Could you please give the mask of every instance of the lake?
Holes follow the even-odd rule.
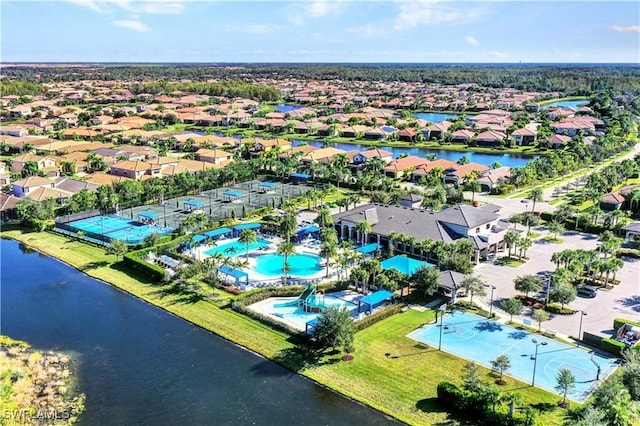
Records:
[[[499,162],[502,166],[515,167],[522,167],[536,157],[528,156],[521,156],[512,154],[500,153],[484,153],[453,151],[427,148],[409,147],[390,147],[378,146],[382,149],[391,152],[395,159],[402,154],[406,154],[423,158],[430,154],[435,154],[437,159],[445,159],[453,161],[457,161],[464,155],[470,160],[468,161],[490,166],[495,162]],[[346,151],[356,150],[361,151],[371,149],[376,147],[357,144],[333,143],[332,146]],[[313,146],[322,147],[324,142],[316,141],[302,141],[294,140],[292,145],[296,146],[305,143]]]
[[[346,399],[267,360],[108,285],[91,278],[52,258],[29,250],[15,241],[1,239],[0,244],[1,276],[1,315],[2,333],[28,342],[38,349],[68,352],[72,356],[81,391],[87,395],[85,412],[79,422],[85,425],[271,425],[277,424],[300,425],[382,425],[399,424],[376,411]]]
[[[437,123],[448,120],[454,121],[460,116],[456,114],[440,113],[428,112],[423,113],[414,113],[413,115],[414,117],[428,121],[432,123]]]
[[[552,107],[565,107],[576,109],[589,103],[589,102],[588,98],[587,100],[567,100],[554,102],[550,104],[544,105],[543,108],[546,109]]]

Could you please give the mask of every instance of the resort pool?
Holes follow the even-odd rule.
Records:
[[[295,300],[295,298],[270,298],[266,300],[258,303],[263,304],[259,311],[267,313],[279,319],[290,323],[300,330],[305,330],[307,322],[315,319],[321,314],[306,312],[300,307],[296,306],[282,306],[276,307],[276,305]],[[323,300],[325,306],[345,307],[351,311],[357,308],[357,304],[329,295],[320,296]]]
[[[512,366],[506,373],[526,383],[532,383],[536,348],[536,344],[531,339],[536,339],[538,347],[535,378],[535,385],[551,392],[558,393],[555,389],[558,371],[562,368],[569,369],[576,379],[574,391],[568,394],[569,398],[582,403],[595,391],[602,381],[612,373],[619,364],[616,359],[603,356],[593,351],[589,351],[506,325],[472,314],[455,310],[452,314],[444,314],[442,331],[440,323],[426,325],[410,333],[408,337],[436,348],[440,346],[442,350],[463,358],[471,360],[491,368],[490,361],[503,354],[508,356]]]
[[[246,244],[241,243],[237,241],[235,241],[228,243],[219,245],[202,252],[206,255],[210,256],[215,254],[220,253],[225,256],[232,256],[245,255],[247,248]],[[269,241],[262,239],[257,239],[257,241],[249,245],[249,252],[257,250],[269,246]]]
[[[290,269],[287,275],[294,277],[306,277],[318,273],[323,269],[319,264],[321,260],[319,256],[311,254],[297,254],[288,256],[288,262]],[[277,277],[282,276],[283,272],[284,256],[279,254],[270,254],[257,257],[254,271],[267,277]]]

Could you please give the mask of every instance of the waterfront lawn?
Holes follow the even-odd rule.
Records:
[[[355,359],[348,362],[341,361],[339,353],[301,356],[296,339],[231,310],[228,302],[222,306],[205,298],[194,300],[185,299],[183,293],[172,291],[171,284],[153,283],[118,263],[113,264],[114,256],[105,256],[103,248],[93,246],[50,232],[31,232],[5,228],[1,235],[21,241],[32,247],[67,263],[95,278],[100,279],[238,344],[276,361],[330,388],[410,424],[433,424],[447,419],[449,415],[436,405],[436,386],[442,379],[460,383],[464,360],[422,345],[404,336],[424,323],[432,321],[434,317],[433,311],[420,312],[413,310],[393,316],[357,333]],[[516,390],[522,395],[523,403],[548,404],[555,407],[559,397],[509,378],[502,391]],[[542,416],[543,425],[561,424],[561,410],[555,409]],[[496,379],[488,369],[482,369],[485,382],[492,382]]]

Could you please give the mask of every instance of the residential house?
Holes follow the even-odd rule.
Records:
[[[382,160],[387,164],[392,160],[392,153],[378,148],[374,148],[368,150],[357,153],[353,158],[353,163],[357,165],[364,163],[373,158],[378,158]]]
[[[38,167],[38,170],[44,172],[46,175],[55,177],[59,175],[58,167],[54,158],[50,157],[44,157],[31,153],[27,153],[11,159],[10,171],[14,173],[21,173],[24,168],[26,163],[31,162],[35,163]]]
[[[481,133],[477,135],[476,140],[478,146],[489,146],[494,147],[501,146],[506,136],[505,134],[497,131],[490,130]]]
[[[451,142],[455,144],[467,144],[471,141],[475,134],[475,133],[469,130],[465,129],[460,129],[452,133],[452,137]]]
[[[347,152],[344,150],[332,147],[325,148],[320,148],[312,151],[306,154],[301,157],[301,161],[306,164],[314,162],[326,162],[330,163],[333,158],[339,154],[343,154]]]
[[[50,178],[46,177],[35,176],[31,176],[26,178],[15,181],[12,185],[12,192],[14,196],[20,197],[24,197],[35,190],[39,188],[54,188],[54,180]]]
[[[564,148],[571,140],[571,137],[565,135],[555,134],[549,138],[549,141],[551,148],[556,149]]]
[[[622,229],[625,233],[625,241],[629,242],[634,241],[640,241],[640,222],[635,221],[637,222],[632,222],[628,224],[624,227]]]
[[[423,200],[423,197],[417,194],[413,193],[409,193],[404,195],[400,198],[400,206],[405,207],[414,208],[418,208],[420,207]]]
[[[422,130],[424,136],[426,140],[440,140],[444,138],[444,134],[446,133],[453,123],[448,121],[441,121],[443,122],[433,124],[428,126]]]
[[[536,132],[530,129],[526,128],[521,128],[513,131],[511,135],[517,145],[533,145],[536,140]]]
[[[406,157],[400,158],[391,161],[385,166],[384,171],[385,175],[394,178],[402,177],[406,174],[411,174],[418,168],[428,163],[427,159],[414,156],[410,156]]]
[[[469,174],[473,172],[480,174],[489,170],[490,167],[476,163],[467,163],[469,164],[460,165],[456,164],[456,165],[449,168],[445,169],[443,177],[444,184],[448,184],[459,185],[463,183],[466,179]]]
[[[121,161],[117,161],[111,165],[109,173],[113,175],[126,177],[137,180],[147,179],[145,175],[152,177],[161,177],[162,174],[160,165],[151,164],[145,161],[134,161],[125,160]]]
[[[10,220],[17,219],[17,212],[16,208],[17,204],[20,199],[11,194],[0,193],[0,222],[5,222]]]
[[[435,168],[440,168],[443,174],[445,170],[459,166],[456,162],[450,160],[442,159],[436,159],[438,160],[429,161],[425,164],[418,167],[413,171],[412,176],[412,181],[419,181],[422,177],[426,178]]]
[[[197,159],[200,161],[207,162],[220,165],[225,164],[233,160],[233,154],[219,149],[208,149],[200,148],[196,153]]]
[[[4,126],[0,127],[0,135],[6,135],[16,137],[23,137],[28,136],[29,133],[27,128],[23,126],[17,125],[11,125],[7,126]]]
[[[489,169],[481,173],[477,180],[481,187],[481,191],[490,192],[495,189],[503,182],[509,179],[511,175],[511,168],[509,167],[504,166],[494,169]]]

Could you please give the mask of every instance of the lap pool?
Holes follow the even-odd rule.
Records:
[[[320,265],[321,257],[311,254],[295,254],[289,255],[287,260],[289,267],[288,275],[294,277],[307,277],[318,273],[323,269]],[[283,274],[284,256],[279,254],[270,254],[257,257],[254,271],[267,277],[278,277]]]
[[[553,393],[558,393],[555,389],[557,372],[562,368],[571,370],[576,380],[574,391],[567,396],[576,402],[584,402],[617,367],[619,363],[617,359],[607,357],[593,351],[589,351],[506,325],[472,314],[455,310],[453,314],[446,314],[442,320],[442,324],[428,324],[410,333],[406,336],[436,348],[440,346],[442,350],[491,368],[490,361],[503,354],[508,355],[512,367],[505,373],[526,383],[532,383],[536,346],[532,339],[536,339],[538,350],[535,377],[535,385]]]

